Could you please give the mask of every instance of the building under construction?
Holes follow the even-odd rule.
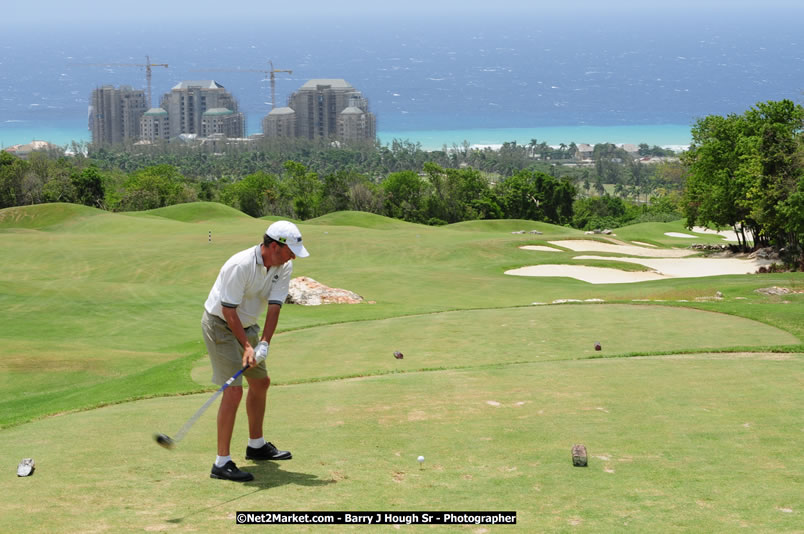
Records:
[[[273,109],[263,120],[263,130],[265,137],[297,137],[311,139],[333,139],[347,142],[374,139],[376,135],[376,117],[369,110],[368,100],[361,93],[343,79],[311,79],[288,98],[288,106]]]
[[[180,82],[161,98],[161,106],[147,109],[145,92],[126,86],[117,87],[105,86],[95,89],[92,94],[92,105],[90,109],[90,126],[93,144],[118,144],[130,141],[144,140],[151,141],[172,139],[184,134],[201,138],[217,135],[229,138],[241,138],[245,136],[245,117],[239,112],[237,101],[222,85],[213,80]]]
[[[92,135],[92,144],[118,144],[139,139],[140,135],[140,120],[147,108],[145,91],[140,89],[133,89],[129,86],[121,86],[117,88],[110,86],[102,86],[92,91],[91,98],[91,106],[89,112],[89,124]]]

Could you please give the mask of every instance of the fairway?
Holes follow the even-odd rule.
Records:
[[[506,276],[505,271],[542,263],[634,270],[643,267],[602,256],[584,260],[571,248],[589,237],[576,230],[530,221],[478,221],[438,227],[410,224],[364,213],[342,212],[298,223],[311,256],[294,262],[294,274],[359,293],[366,301],[357,305],[284,306],[267,362],[273,385],[269,394],[266,439],[293,452],[293,461],[257,464],[243,459],[247,432],[245,412],[241,407],[233,442],[232,458],[257,478],[242,485],[207,478],[214,457],[215,409],[206,412],[173,452],[154,445],[153,432],[175,433],[215,390],[200,330],[202,305],[222,263],[233,253],[254,245],[275,216],[257,220],[217,204],[199,203],[140,213],[116,214],[56,203],[0,211],[0,446],[8,468],[0,486],[2,527],[11,532],[214,532],[234,529],[237,510],[506,510],[517,511],[517,527],[435,526],[442,532],[562,531],[794,532],[801,523],[804,466],[798,454],[804,386],[804,277],[801,273],[747,274],[595,285],[561,275],[542,278]],[[680,221],[616,229],[617,239],[663,251],[692,242],[664,234],[685,231]],[[393,526],[314,527],[270,527],[285,532],[399,530]],[[37,460],[34,477],[16,478],[13,466],[28,456]],[[572,468],[570,448],[585,443],[590,467]],[[550,246],[551,241],[567,244],[548,252],[521,249]],[[770,286],[789,289],[787,293],[757,292]],[[704,235],[700,242],[715,243],[721,236]]]

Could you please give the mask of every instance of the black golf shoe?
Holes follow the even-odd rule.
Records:
[[[262,447],[258,448],[247,447],[245,458],[249,460],[285,460],[293,458],[291,452],[278,450],[272,443],[266,442]]]
[[[211,471],[210,478],[229,480],[239,482],[243,482],[250,481],[254,478],[252,474],[241,470],[236,466],[234,462],[230,460],[222,467],[217,467],[214,463]]]

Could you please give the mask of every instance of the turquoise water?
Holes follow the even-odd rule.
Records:
[[[423,149],[434,150],[461,144],[466,140],[472,145],[500,145],[505,142],[515,141],[519,144],[528,145],[532,139],[552,145],[576,143],[594,144],[603,142],[641,144],[676,147],[688,146],[690,142],[690,127],[685,125],[664,125],[601,126],[566,126],[522,128],[503,128],[440,130],[378,131],[378,138],[382,144],[388,145],[395,139],[420,143]],[[24,122],[0,123],[0,147],[27,143],[33,140],[44,140],[62,146],[74,141],[91,141],[90,131],[72,124],[51,124],[44,126],[34,127]]]

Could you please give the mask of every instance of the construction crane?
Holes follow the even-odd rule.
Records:
[[[290,74],[292,74],[292,70],[275,69],[271,60],[268,61],[270,68],[269,70],[255,69],[224,69],[220,68],[202,69],[194,69],[193,72],[257,72],[262,73],[268,77],[270,81],[271,95],[271,110],[275,109],[275,74],[283,72]]]
[[[271,60],[269,60],[270,70],[271,98],[272,110],[275,109],[275,73],[280,72],[284,72],[292,75],[292,70],[285,70],[275,69]]]
[[[159,64],[151,63],[150,57],[146,55],[146,64],[114,63],[92,64],[89,66],[113,66],[136,67],[145,67],[146,71],[147,91],[148,100],[147,102],[149,110],[152,106],[152,72],[151,67],[163,67],[168,68],[168,64]]]

